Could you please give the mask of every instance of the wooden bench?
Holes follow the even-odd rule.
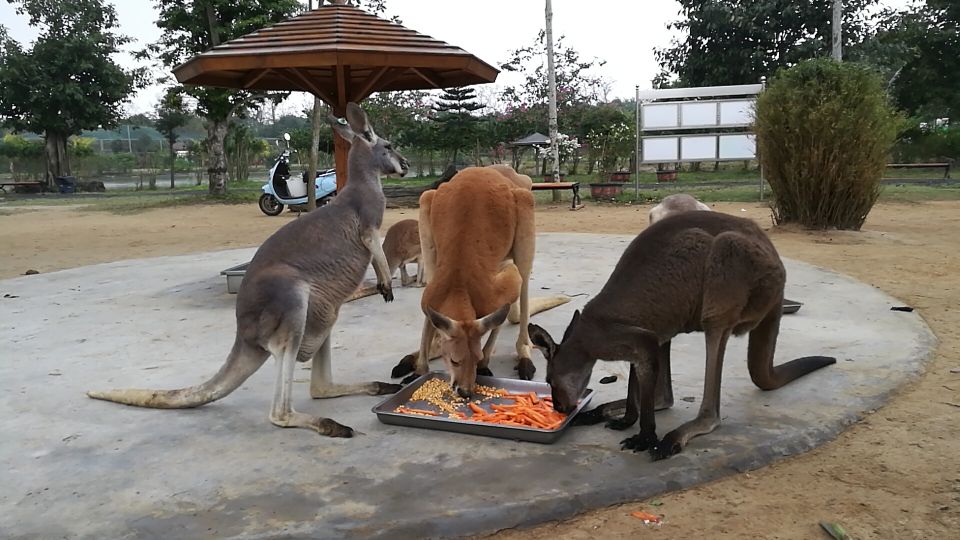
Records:
[[[575,210],[582,206],[579,191],[579,182],[536,182],[532,184],[532,191],[548,190],[550,191],[561,190],[571,189],[573,195],[571,209]]]
[[[895,163],[886,165],[887,168],[900,168],[904,169],[925,168],[942,168],[944,171],[944,179],[950,179],[950,171],[951,163]]]
[[[8,186],[15,188],[19,186],[28,187],[26,186],[36,187],[40,188],[41,192],[45,190],[45,186],[43,182],[37,181],[19,181],[21,182],[13,181],[6,182],[4,181],[0,181],[0,189],[3,193],[7,193],[6,188]]]

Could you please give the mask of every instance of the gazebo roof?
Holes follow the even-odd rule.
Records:
[[[536,146],[549,145],[550,141],[549,137],[538,132],[534,133],[512,142],[511,145],[516,146]]]
[[[324,5],[313,10],[223,44],[196,56],[173,70],[180,83],[260,90],[300,90],[312,93],[334,106],[351,101],[359,102],[374,91],[426,89],[471,85],[495,81],[499,71],[466,51],[373,15],[351,5]]]

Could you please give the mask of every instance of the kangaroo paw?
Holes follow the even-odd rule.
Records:
[[[352,428],[342,425],[331,419],[327,418],[322,418],[318,423],[318,433],[324,436],[342,438],[352,438],[355,432]]]
[[[492,377],[493,376],[493,372],[487,367],[478,367],[476,371],[477,375],[488,376]]]
[[[601,405],[589,411],[579,413],[571,422],[571,425],[577,426],[586,425],[594,425],[602,422],[606,419],[604,415],[604,407]]]
[[[390,302],[394,300],[392,289],[392,285],[388,282],[386,283],[377,283],[377,290],[382,296],[386,302]]]
[[[372,395],[382,395],[393,394],[397,392],[402,389],[402,385],[382,382],[376,381],[376,393]]]
[[[604,425],[608,429],[620,431],[624,430],[632,426],[636,423],[636,419],[629,419],[625,417],[611,419]]]
[[[402,358],[400,362],[392,369],[391,378],[400,378],[414,371],[416,355],[410,354]]]
[[[518,374],[520,379],[525,380],[532,380],[534,374],[536,370],[535,366],[530,358],[520,358],[517,364],[517,368]]]
[[[656,432],[646,432],[642,431],[637,434],[621,441],[621,449],[625,450],[629,449],[635,452],[640,452],[653,449],[658,443]]]
[[[405,385],[409,384],[421,376],[415,373],[412,373],[401,381],[401,385]]]
[[[666,459],[681,452],[682,446],[678,440],[677,440],[669,434],[661,441],[653,445],[649,450],[650,454],[655,461]]]

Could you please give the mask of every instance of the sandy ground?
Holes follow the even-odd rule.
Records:
[[[772,228],[768,210],[761,205],[717,204],[714,209],[756,219],[771,235],[782,254],[845,273],[880,288],[921,311],[941,342],[926,375],[896,396],[892,402],[822,448],[751,473],[735,475],[707,485],[657,498],[591,512],[566,521],[546,524],[534,529],[504,531],[496,536],[503,539],[606,538],[826,538],[816,524],[822,520],[840,522],[854,538],[940,539],[960,537],[960,312],[955,308],[960,296],[960,201],[880,205],[872,212],[863,232],[816,232]],[[117,215],[68,207],[22,208],[0,206],[0,279],[21,275],[29,269],[45,272],[117,260],[254,246],[295,216],[265,217],[253,205],[186,207],[150,211],[135,215]],[[636,233],[645,226],[648,207],[590,205],[575,213],[561,206],[538,208],[538,230],[602,233]],[[636,509],[663,515],[665,523],[657,529],[629,516]],[[385,225],[417,214],[415,210],[389,210]],[[722,437],[722,426],[713,436]]]

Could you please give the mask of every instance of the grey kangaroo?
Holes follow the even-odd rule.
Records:
[[[576,311],[559,345],[543,328],[530,324],[531,340],[547,358],[547,376],[557,411],[570,412],[587,385],[596,360],[627,361],[632,363],[631,394],[638,402],[640,433],[622,441],[622,447],[636,451],[649,450],[654,459],[663,459],[680,452],[692,437],[713,431],[719,424],[720,386],[725,347],[730,336],[749,332],[747,364],[752,381],[763,390],[774,390],[810,372],[835,363],[835,358],[819,356],[803,357],[774,367],[773,361],[781,314],[786,271],[771,241],[753,221],[715,212],[685,212],[662,219],[645,230],[628,246],[601,292],[585,306],[582,314]],[[669,365],[669,342],[675,335],[696,331],[704,331],[706,344],[706,373],[703,399],[697,417],[658,439],[655,426],[656,389],[663,386],[660,371]]]
[[[237,329],[234,345],[224,364],[212,378],[200,385],[174,390],[118,390],[88,393],[89,397],[135,406],[157,408],[192,408],[223,398],[237,388],[272,356],[277,359],[278,370],[269,418],[276,426],[306,428],[330,437],[351,437],[355,431],[330,419],[297,412],[291,407],[291,393],[296,363],[312,360],[311,397],[323,398],[362,393],[377,395],[396,392],[401,386],[381,382],[334,384],[331,378],[331,331],[343,302],[355,292],[372,258],[380,292],[386,301],[392,301],[391,279],[378,235],[386,205],[379,176],[385,174],[406,175],[408,163],[387,141],[377,136],[360,107],[351,102],[347,108],[347,126],[332,116],[328,118],[337,134],[352,143],[348,158],[349,182],[331,203],[285,225],[264,242],[253,257],[238,294],[236,304]]]

